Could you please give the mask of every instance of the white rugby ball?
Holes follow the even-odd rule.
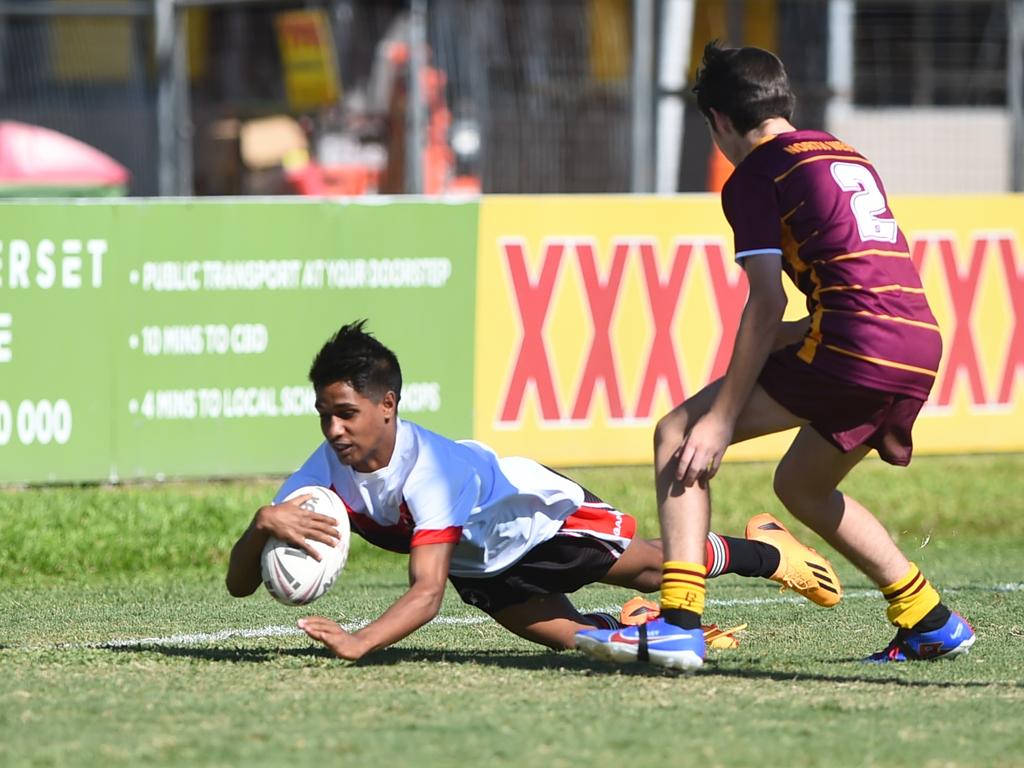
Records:
[[[262,579],[267,589],[274,598],[287,605],[305,605],[321,597],[335,582],[346,564],[350,541],[350,525],[344,504],[334,491],[320,486],[304,486],[289,494],[285,500],[307,495],[312,496],[301,504],[302,508],[337,520],[338,542],[334,547],[307,539],[323,558],[319,562],[303,550],[275,537],[270,537],[263,550],[261,558]]]

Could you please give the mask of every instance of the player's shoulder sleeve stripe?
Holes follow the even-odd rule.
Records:
[[[806,201],[802,201],[795,206],[781,217],[781,221],[784,223],[788,221],[800,208],[804,206]]]
[[[461,539],[462,526],[450,526],[446,528],[437,530],[419,530],[414,532],[411,539],[410,546],[415,547],[431,544],[446,543],[456,543]]]
[[[868,166],[872,166],[872,163],[862,156],[858,155],[846,155],[824,154],[807,158],[794,163],[786,170],[774,177],[774,181],[777,183],[782,181],[797,169],[809,163],[832,160],[851,162]]]
[[[751,256],[762,255],[777,255],[782,256],[783,252],[781,248],[760,248],[740,251],[735,254],[735,260],[737,261]]]

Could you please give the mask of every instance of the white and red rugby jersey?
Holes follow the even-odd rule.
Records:
[[[274,500],[278,504],[291,492],[305,485],[332,487],[346,505],[352,529],[373,544],[392,551],[406,553],[416,546],[434,543],[456,542],[450,574],[469,578],[495,574],[511,566],[534,547],[557,534],[564,521],[584,503],[584,490],[577,484],[531,460],[517,457],[499,458],[487,445],[473,441],[453,441],[415,424],[398,419],[395,450],[388,466],[372,473],[361,473],[341,463],[327,441],[321,444],[298,471],[286,480]]]

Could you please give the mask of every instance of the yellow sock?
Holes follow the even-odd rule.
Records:
[[[923,575],[915,564],[911,563],[909,571],[904,577],[890,585],[881,588],[881,592],[888,602],[887,616],[890,622],[898,627],[911,628],[941,602],[939,594]]]
[[[679,609],[693,612],[699,615],[703,613],[706,593],[705,580],[707,569],[703,564],[679,561],[669,561],[664,563],[661,596],[661,609]]]

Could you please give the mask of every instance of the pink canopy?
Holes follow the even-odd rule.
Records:
[[[79,186],[121,186],[127,184],[130,175],[126,168],[102,152],[76,139],[49,129],[12,121],[0,121],[0,184]]]

